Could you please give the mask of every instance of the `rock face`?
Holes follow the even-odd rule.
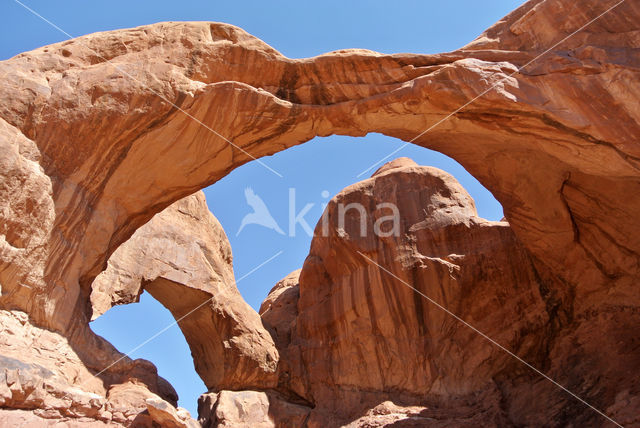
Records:
[[[509,421],[510,386],[497,379],[533,378],[521,365],[501,350],[417,293],[422,293],[523,358],[540,366],[554,333],[552,329],[558,315],[549,311],[541,291],[550,287],[539,278],[531,259],[506,222],[491,222],[478,218],[473,200],[454,178],[439,169],[418,166],[406,159],[385,164],[372,178],[346,188],[331,200],[317,228],[303,270],[288,277],[273,289],[260,311],[265,322],[272,331],[281,352],[281,386],[314,404],[310,426],[334,426],[354,420],[387,400],[423,406],[422,418],[432,417],[437,413],[448,415],[449,422],[476,414],[475,422],[486,426],[523,423],[540,409],[532,410],[531,415],[520,414],[520,421]]]
[[[171,205],[138,230],[129,240],[115,251],[109,260],[107,269],[96,278],[92,287],[91,302],[94,309],[94,317],[114,305],[136,302],[144,289],[171,311],[175,318],[180,320],[179,325],[191,349],[196,370],[208,388],[217,390],[234,387],[257,388],[268,388],[276,385],[276,369],[278,354],[271,337],[263,327],[259,316],[242,298],[235,285],[230,244],[222,227],[209,210],[202,192],[198,192]]]
[[[636,318],[632,313],[609,307],[587,321],[573,318],[551,292],[559,279],[542,276],[531,257],[506,222],[490,222],[477,217],[473,200],[451,175],[434,168],[422,167],[405,158],[386,163],[369,179],[346,188],[332,199],[316,229],[303,270],[293,272],[274,287],[259,310],[280,351],[280,389],[304,400],[313,408],[307,426],[381,426],[400,422],[404,426],[532,426],[568,424],[600,425],[603,418],[507,353],[501,346],[570,388],[590,388],[586,398],[623,425],[639,423],[628,407],[638,409],[638,392],[619,393],[638,390],[637,380],[623,377],[640,366],[640,360],[630,354],[635,340],[631,325]],[[617,349],[615,342],[628,344],[615,358],[606,349],[595,350],[594,342]],[[614,325],[628,334],[610,338],[602,333]],[[584,370],[599,363],[598,380]],[[604,358],[616,359],[621,364],[608,367]],[[395,218],[388,215],[396,207]]]
[[[640,206],[640,113],[637,102],[640,88],[640,4],[628,0],[605,14],[614,1],[530,0],[457,52],[434,55],[385,55],[363,50],[346,50],[294,61],[236,27],[215,23],[167,23],[90,35],[34,50],[0,63],[0,288],[0,308],[28,318],[23,327],[49,333],[68,345],[70,357],[87,370],[83,378],[65,379],[67,385],[87,382],[120,355],[108,343],[92,334],[87,326],[92,314],[91,287],[112,253],[155,214],[249,161],[320,136],[339,134],[359,136],[376,131],[451,155],[486,186],[503,205],[508,223],[482,227],[465,204],[452,208],[451,225],[472,230],[474,235],[494,234],[521,245],[513,256],[522,258],[522,271],[505,270],[505,278],[523,274],[524,288],[533,271],[540,287],[537,298],[532,288],[497,309],[511,315],[519,303],[544,307],[540,320],[523,313],[500,338],[621,423],[636,424],[639,388],[631,373],[638,373],[637,336],[639,297],[635,287],[640,276],[638,217]],[[345,375],[339,363],[328,372],[331,382],[320,386],[315,372],[277,381],[287,393],[325,402],[333,392],[370,386],[377,401],[380,387],[390,394],[394,388],[412,398],[423,385],[435,393],[462,394],[481,387],[490,377],[502,387],[538,391],[537,406],[548,405],[538,417],[567,423],[579,410],[541,384],[500,377],[517,374],[504,360],[489,364],[470,357],[450,376],[444,376],[446,364],[424,368],[425,356],[414,355],[417,377],[403,380],[394,371],[399,358],[382,353],[378,365],[390,365],[390,377],[368,376],[366,370]],[[469,266],[448,257],[448,248],[473,249],[474,238],[457,242],[409,242],[386,238],[380,242],[407,247],[381,247],[379,242],[341,240],[338,234],[333,241],[316,243],[317,256],[302,271],[344,272],[348,267],[375,280],[376,293],[389,289],[391,279],[355,257],[358,250],[408,281],[407,273],[444,275],[450,265]],[[304,352],[312,356],[329,327],[346,340],[359,330],[383,334],[370,322],[355,326],[324,319],[318,334],[312,332],[320,302],[310,302],[303,291],[306,280],[313,289],[315,274],[302,274],[296,326],[298,340],[310,342]],[[128,385],[132,369],[144,387],[171,401],[171,393],[149,366],[125,360],[100,375],[102,381],[83,390],[106,398],[112,385]],[[239,333],[262,337],[257,355],[244,348],[239,381],[262,387],[273,383],[271,343],[252,321]],[[329,308],[336,320],[349,321],[380,307],[346,295],[339,305]],[[156,279],[154,293],[165,302],[176,289],[205,298],[212,294],[195,285],[178,286]],[[529,398],[509,402],[492,421],[528,414]],[[406,345],[399,342],[392,349],[424,352],[437,359],[442,350],[431,341]],[[537,343],[536,332],[516,336],[527,325],[551,332],[548,345]],[[224,382],[230,371],[202,367],[212,385]],[[329,293],[340,293],[349,277],[325,280]],[[325,253],[329,244],[353,258],[333,261]],[[22,364],[36,363],[38,352],[19,352]],[[450,337],[473,342],[478,338],[453,329]],[[345,356],[345,344],[333,343],[328,351]],[[406,295],[393,306],[417,308]],[[449,337],[427,328],[418,337]],[[465,279],[444,277],[442,283],[452,287]],[[431,322],[439,315],[425,310],[419,316]],[[371,338],[364,338],[358,349],[372,350]],[[248,367],[260,367],[255,378],[247,378]],[[434,229],[450,224],[436,215]],[[464,295],[437,295],[449,302]],[[494,246],[495,257],[512,257]],[[469,370],[475,370],[468,383],[462,379]],[[400,328],[403,335],[416,334],[408,327]],[[472,352],[495,357],[480,347]],[[448,225],[442,235],[456,236]],[[506,393],[488,391],[488,399]],[[415,231],[430,236],[431,227]],[[479,317],[475,306],[466,315]],[[179,317],[184,308],[172,307]],[[209,321],[209,307],[202,314]]]
[[[259,313],[266,326],[268,327],[279,349],[286,348],[290,340],[291,325],[296,319],[298,312],[299,289],[298,284],[301,270],[296,270],[280,281],[272,288],[267,297],[261,305]]]
[[[197,371],[209,388],[219,389],[241,385],[247,388],[268,388],[276,385],[276,367],[278,355],[270,335],[264,328],[258,314],[243,301],[235,285],[230,245],[219,223],[209,211],[203,194],[199,192],[175,203],[155,216],[113,254],[105,270],[93,282],[91,298],[94,319],[113,305],[136,302],[143,291],[149,292],[169,309],[177,319],[185,318],[179,324],[192,350]],[[92,366],[80,358],[63,336],[31,325],[26,314],[18,311],[1,311],[0,322],[2,328],[0,360],[7,371],[1,373],[2,405],[9,408],[35,409],[34,416],[59,422],[69,420],[82,424],[93,420],[102,423],[130,423],[135,420],[136,426],[150,425],[154,421],[162,426],[195,426],[195,420],[180,414],[174,407],[178,396],[164,380],[157,378],[155,366],[143,360],[132,361],[102,343],[102,367]],[[1,417],[9,423],[18,424],[31,418],[11,412]],[[82,338],[74,338],[77,346],[81,340],[103,340],[84,329]],[[94,372],[103,371],[105,376],[93,377]],[[115,362],[113,369],[108,366]]]
[[[164,397],[174,405],[178,397],[172,387],[163,379],[157,376],[155,366],[146,360],[131,360],[125,357],[103,376],[93,377],[98,369],[90,365],[96,361],[88,358],[78,346],[78,340],[72,341],[56,333],[30,325],[27,313],[2,310],[0,314],[0,395],[0,426],[46,426],[60,423],[72,426],[117,426],[128,425],[135,421],[138,426],[151,426],[151,420],[142,413],[146,408],[145,398]],[[86,335],[84,339],[94,339],[93,343],[85,343],[85,347],[98,350],[102,358],[110,357],[100,369],[123,356],[99,337]]]

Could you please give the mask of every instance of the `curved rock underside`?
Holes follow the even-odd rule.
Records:
[[[93,312],[135,299],[142,285],[179,318],[186,309],[174,296],[213,298],[198,318],[210,328],[232,304],[241,309],[208,344],[182,325],[190,344],[206,346],[198,369],[214,395],[202,402],[221,412],[248,398],[225,393],[219,389],[276,389],[256,399],[313,407],[305,423],[321,424],[337,402],[350,404],[336,419],[400,414],[460,422],[482,409],[491,423],[605,423],[605,420],[417,298],[395,278],[371,264],[374,260],[404,281],[430,292],[463,318],[468,317],[502,343],[626,426],[638,423],[640,386],[633,375],[638,372],[638,293],[634,291],[639,275],[640,108],[640,4],[628,0],[572,36],[581,27],[616,3],[611,1],[530,0],[458,51],[438,55],[384,54],[361,50],[338,51],[310,59],[289,59],[237,27],[215,23],[167,23],[89,35],[24,53],[0,64],[0,299],[4,331],[0,353],[22,369],[6,369],[3,407],[57,412],[63,416],[126,423],[144,407],[149,393],[175,403],[175,394],[148,363],[124,359],[111,366],[121,355],[87,328]],[[156,214],[249,161],[330,133],[358,136],[377,131],[454,157],[501,201],[508,224],[478,220],[467,195],[447,174],[414,166],[391,168],[342,192],[338,197],[372,203],[392,199],[403,211],[405,236],[371,241],[335,231],[315,239],[296,288],[292,276],[270,298],[272,343],[257,319],[238,298],[225,254],[228,245],[216,223],[201,212],[198,221],[211,228],[213,247],[190,248],[193,229],[169,232],[176,251],[155,265],[132,245],[127,255],[146,264],[140,266],[118,265],[115,250]],[[84,410],[65,414],[61,405],[29,401],[34,390],[66,395],[70,388],[107,401],[125,403],[133,397],[140,406],[113,413],[104,404],[68,406]],[[27,342],[6,340],[12,333],[19,337],[50,337],[52,351],[30,352]],[[181,254],[215,262],[210,266],[161,266]],[[209,362],[227,338],[238,360],[223,355],[224,368]],[[21,387],[47,377],[49,369],[58,387]],[[67,370],[45,363],[59,354],[69,361]],[[259,338],[257,348],[246,348],[234,337]],[[356,369],[345,366],[342,357],[367,365]],[[163,240],[150,232],[150,249]],[[39,372],[23,382],[14,376]],[[401,323],[398,312],[414,323]],[[397,195],[376,192],[395,188]]]

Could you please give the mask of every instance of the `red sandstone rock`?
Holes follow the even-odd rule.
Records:
[[[636,350],[639,300],[636,285],[640,273],[638,220],[640,181],[640,136],[638,28],[640,5],[630,0],[573,36],[575,31],[606,10],[614,2],[530,0],[461,50],[439,55],[385,55],[363,50],[340,51],[309,59],[291,60],[234,26],[211,23],[167,23],[91,35],[30,51],[0,63],[0,122],[0,307],[29,315],[25,327],[49,331],[73,349],[68,354],[90,373],[98,373],[119,353],[89,330],[91,286],[113,252],[147,221],[174,202],[215,181],[254,157],[269,155],[319,135],[383,133],[452,155],[502,202],[509,226],[487,227],[465,219],[464,209],[454,208],[454,219],[478,233],[493,233],[520,243],[535,268],[545,309],[513,322],[515,330],[537,321],[547,330],[548,349],[506,334],[503,339],[525,351],[551,375],[628,426],[639,421],[628,408],[640,393],[634,374],[640,369]],[[507,377],[517,369],[503,368],[508,380],[498,377],[513,399],[504,417],[530,424],[595,422],[563,393],[550,393],[546,381]],[[415,373],[427,373],[426,380],[403,381],[396,375],[367,377],[366,371],[343,377],[339,363],[325,391],[354,379],[370,386],[399,385],[411,395],[446,372],[422,366]],[[485,365],[474,357],[435,386],[457,392],[475,388],[499,367],[500,361]],[[102,376],[106,385],[126,383],[133,369],[149,388],[169,399],[171,394],[149,367],[125,359]],[[312,329],[330,328],[350,338],[353,330],[325,318],[326,325],[314,326],[313,307],[302,292],[298,309],[300,338],[318,339]],[[404,269],[416,260],[403,252],[431,244],[420,241],[386,251],[400,261],[378,252],[378,243],[367,242],[363,252]],[[352,258],[325,261],[328,269],[358,268],[383,287],[382,273],[365,268],[339,239],[334,244]],[[283,382],[304,394],[316,388],[318,373],[310,372]],[[429,273],[446,272],[447,264],[420,259]],[[509,276],[513,267],[510,252],[492,274],[504,269]],[[470,104],[427,133],[420,133],[473,99]],[[105,385],[95,385],[87,391],[105,397]],[[531,396],[544,412],[530,416]],[[456,242],[435,241],[446,247],[476,242],[467,239]],[[29,365],[39,357],[25,350],[22,362]],[[427,332],[454,342],[457,333]],[[467,384],[463,382],[466,369],[480,367]],[[354,314],[339,313],[347,299],[331,315],[345,320]],[[446,215],[436,212],[435,227],[446,224]],[[377,349],[367,337],[361,349]],[[383,354],[381,360],[393,364],[394,354]],[[483,308],[469,307],[470,314],[483,315]],[[531,294],[518,297],[531,304]],[[311,356],[317,349],[301,347]]]
[[[27,311],[39,322],[63,331],[85,310],[87,289],[114,249],[162,208],[221,177],[252,158],[270,154],[320,135],[336,134],[361,135],[375,131],[408,140],[495,85],[493,89],[414,142],[453,156],[493,192],[503,205],[513,229],[543,268],[591,297],[574,302],[580,312],[597,305],[615,287],[617,306],[633,298],[627,279],[637,274],[640,244],[634,219],[640,203],[625,196],[638,192],[640,113],[635,102],[638,85],[636,37],[639,7],[629,0],[518,73],[520,68],[608,7],[598,0],[581,1],[529,1],[469,45],[457,51],[438,55],[382,55],[364,50],[340,51],[309,59],[291,60],[236,27],[212,23],[166,23],[115,32],[98,33],[21,54],[0,64],[4,79],[0,112],[5,140],[20,141],[43,171],[29,170],[35,181],[51,181],[51,190],[32,209],[34,217],[48,218],[32,235],[47,237],[28,264],[23,253],[2,262],[15,272],[3,281],[5,303]],[[565,287],[552,291],[566,301],[573,294]],[[20,200],[3,195],[11,211],[20,206]],[[31,286],[33,291],[23,291],[20,284]],[[225,105],[225,115],[214,110]],[[214,133],[192,119],[204,122]]]
[[[52,426],[58,423],[70,426],[116,426],[129,425],[133,420],[142,425],[146,417],[139,413],[146,410],[144,399],[162,396],[175,403],[177,396],[171,386],[157,375],[154,365],[143,360],[132,361],[125,357],[107,376],[95,377],[90,365],[93,361],[60,334],[30,325],[27,314],[17,311],[1,310],[0,316],[0,406],[4,409],[21,409],[21,411],[3,410],[0,414],[0,426]],[[114,349],[105,348],[100,353],[109,353],[113,362],[121,355]]]
[[[299,281],[300,270],[296,270],[280,281],[272,288],[267,297],[261,305],[259,312],[262,319],[270,330],[279,349],[283,349],[290,341],[289,334],[297,316],[297,305],[299,297],[298,279]]]
[[[609,415],[629,426],[637,422],[626,406],[636,406],[636,380],[620,376],[640,364],[629,348],[635,315],[611,308],[584,319],[572,319],[552,293],[557,279],[541,276],[534,263],[506,222],[489,222],[477,217],[473,201],[452,177],[436,168],[420,167],[405,159],[386,164],[369,179],[348,187],[332,199],[318,226],[304,267],[278,283],[267,297],[260,312],[280,351],[280,388],[307,400],[313,407],[308,426],[381,426],[398,423],[404,426],[489,426],[565,424],[601,425],[605,419],[443,310],[418,293],[424,294],[498,343],[563,384],[572,385],[566,373],[582,374],[582,384],[594,388],[587,398],[593,401],[611,399],[618,404],[606,408]],[[381,237],[371,233],[375,221],[387,213],[374,208],[385,202],[397,205],[402,226],[397,236]],[[353,211],[340,221],[340,206],[364,205],[366,234],[362,235],[360,213]],[[592,377],[594,367],[598,367],[598,378]],[[604,331],[620,332],[610,337]]]
[[[229,428],[234,427],[277,428],[300,427],[305,427],[311,408],[290,402],[279,394],[273,391],[264,392],[258,391],[221,391],[217,393],[210,393],[202,395],[199,400],[200,422],[203,428]]]
[[[0,409],[0,426],[7,427],[34,428],[74,428],[78,427],[87,428],[117,428],[122,427],[122,424],[110,422],[103,422],[90,418],[79,418],[65,417],[61,418],[55,417],[53,420],[50,415],[46,411],[40,412],[33,412],[24,410],[16,409],[9,410],[5,409]]]
[[[541,283],[529,256],[506,223],[487,221],[477,217],[473,200],[453,177],[435,168],[415,166],[414,162],[402,161],[387,164],[371,178],[346,188],[331,200],[325,213],[328,226],[324,236],[322,219],[319,223],[297,285],[296,271],[276,286],[263,305],[261,313],[267,326],[272,329],[281,354],[281,385],[314,404],[310,426],[333,426],[350,421],[386,400],[400,401],[424,407],[436,407],[441,414],[447,409],[452,422],[463,406],[483,415],[484,425],[498,425],[507,420],[498,403],[509,403],[494,386],[496,377],[519,377],[522,367],[502,351],[409,288],[409,284],[516,353],[537,363],[538,355],[548,344],[550,317],[540,292]],[[391,203],[398,208],[399,222],[397,236],[381,237],[373,233],[375,223],[389,214],[387,208],[376,209],[384,203]],[[469,397],[483,395],[495,397],[496,408],[482,409]],[[358,204],[366,209],[364,219],[356,210],[346,211],[344,223],[340,219],[340,207]],[[391,230],[391,223],[381,226],[383,233]],[[486,412],[494,414],[489,420]]]
[[[373,173],[372,177],[379,175],[392,169],[407,167],[414,166],[418,166],[411,158],[401,157],[403,158],[398,158],[388,162],[384,164],[378,169]]]

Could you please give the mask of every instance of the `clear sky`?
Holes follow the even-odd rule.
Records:
[[[291,58],[308,57],[343,48],[364,48],[386,53],[410,52],[419,53],[435,53],[453,50],[471,41],[485,29],[521,4],[523,0],[373,1],[326,0],[321,2],[287,1],[125,1],[117,0],[98,2],[79,1],[19,0],[73,36],[166,21],[190,20],[227,22],[242,27]],[[284,177],[279,177],[255,162],[245,165],[205,190],[209,206],[227,232],[233,249],[235,277],[240,278],[276,254],[274,259],[239,282],[238,287],[248,303],[256,309],[274,284],[291,271],[301,267],[309,248],[310,238],[299,224],[293,237],[288,234],[289,189],[295,189],[297,214],[308,203],[314,204],[304,218],[313,229],[322,212],[322,204],[343,188],[370,175],[372,171],[358,178],[358,174],[402,144],[399,140],[374,134],[363,138],[335,137],[319,138],[262,160]],[[206,388],[195,372],[188,347],[179,329],[175,326],[132,354],[132,358],[145,358],[155,363],[161,375],[170,381],[180,395],[180,404],[196,416],[196,399]],[[122,351],[127,352],[172,322],[172,315],[145,292],[140,303],[113,308],[92,324],[92,328]],[[4,0],[2,6],[3,24],[0,28],[0,61],[22,52],[70,38],[29,12],[14,0]],[[498,221],[502,216],[502,209],[489,192],[452,159],[424,148],[409,146],[395,156],[409,156],[420,164],[439,167],[454,175],[474,198],[482,217]],[[242,218],[253,210],[246,204],[244,192],[248,186],[265,201],[274,218],[285,232],[285,236],[257,225],[248,225],[236,236]]]

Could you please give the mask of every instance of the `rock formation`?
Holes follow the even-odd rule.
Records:
[[[455,158],[498,198],[513,232],[505,224],[482,228],[470,212],[456,207],[450,224],[438,217],[435,226],[461,223],[475,234],[494,233],[519,246],[514,255],[522,264],[525,283],[534,271],[540,292],[515,297],[544,310],[540,319],[518,318],[511,331],[539,325],[548,344],[520,341],[520,335],[499,337],[595,406],[629,424],[637,423],[640,388],[632,374],[638,372],[637,338],[640,237],[638,223],[640,180],[640,110],[637,103],[640,84],[640,4],[627,0],[605,14],[617,1],[529,0],[464,48],[440,55],[385,55],[363,50],[346,50],[293,61],[236,27],[215,23],[167,23],[89,35],[27,52],[0,63],[0,267],[0,306],[9,325],[19,320],[16,330],[50,337],[77,368],[78,377],[69,378],[65,370],[52,371],[64,389],[72,385],[104,399],[140,387],[170,402],[176,397],[148,364],[124,360],[102,373],[119,353],[87,328],[92,315],[92,285],[114,251],[159,212],[247,162],[319,136],[338,134],[361,136],[375,131],[436,150]],[[344,376],[339,367],[330,372],[331,383],[321,387],[311,371],[298,379],[287,379],[279,366],[278,389],[305,402],[326,399],[354,380],[373,388],[395,388],[411,397],[424,385],[434,392],[464,394],[490,378],[520,374],[503,359],[490,366],[472,358],[449,378],[443,376],[445,366],[414,368],[427,380],[369,377],[363,371]],[[431,243],[409,243],[417,249],[389,247],[383,255],[373,242],[343,242],[339,235],[315,246],[317,266],[309,260],[302,272],[295,339],[285,352],[325,339],[312,333],[315,306],[303,294],[305,280],[318,287],[309,271],[343,272],[344,262],[375,279],[377,293],[388,289],[391,279],[356,258],[331,262],[323,245],[337,245],[345,256],[359,251],[386,266],[403,279],[415,255],[422,254],[457,265],[444,257],[447,247],[472,249],[475,238],[431,248]],[[251,314],[247,325],[238,333],[261,337],[260,350],[238,349],[246,358],[235,390],[273,385],[274,348]],[[562,392],[548,393],[546,384],[520,381],[518,376],[496,382],[511,391],[538,391],[537,406],[547,405],[554,422],[584,417]],[[12,350],[5,342],[0,355],[16,354],[27,372],[40,373],[38,352]],[[514,420],[531,404],[526,398],[510,402],[494,416]],[[40,409],[38,400],[25,405],[27,394],[15,385],[8,408]],[[414,270],[428,276],[450,265],[421,257]],[[159,299],[176,290],[152,270],[137,273],[151,276]],[[358,329],[371,332],[374,324],[352,326],[324,321],[347,339]],[[395,349],[411,352],[418,348],[435,358],[441,350],[428,344],[397,345]],[[211,376],[210,385],[223,382],[229,370],[200,368]],[[72,415],[109,420],[104,406]],[[347,301],[330,309],[337,319],[350,320]],[[212,296],[198,283],[182,285],[189,295]],[[349,279],[328,280],[326,293],[336,293]],[[480,341],[462,330],[451,330],[451,340]],[[245,368],[258,366],[266,378],[246,378]],[[480,369],[466,383],[462,378],[476,363]],[[397,365],[391,354],[377,364]],[[370,338],[363,338],[362,349],[371,349]],[[344,356],[343,344],[329,349]],[[517,309],[507,305],[499,309],[511,314]],[[506,393],[488,391],[488,400]],[[432,322],[435,311],[420,315]],[[143,399],[130,415],[147,405]],[[67,414],[53,404],[47,408]],[[382,240],[393,245],[405,241]],[[180,317],[184,308],[174,307]]]
[[[146,408],[145,398],[163,397],[172,404],[176,404],[177,396],[172,387],[163,379],[158,377],[154,365],[147,361],[124,358],[104,376],[94,377],[95,373],[123,356],[97,336],[85,335],[84,350],[78,340],[68,339],[54,332],[33,326],[25,312],[2,310],[0,316],[0,426],[43,426],[48,421],[90,426],[125,426],[135,420],[138,426],[151,426],[151,420],[144,412]],[[103,356],[103,367],[92,366],[96,360],[88,357],[85,349],[91,349]]]
[[[148,413],[155,423],[162,427],[171,428],[200,428],[200,424],[191,418],[189,412],[181,408],[175,409],[169,402],[155,398],[146,399],[147,409]]]
[[[274,391],[232,391],[224,390],[217,393],[208,393],[200,396],[198,409],[201,416],[200,423],[203,428],[229,428],[242,426],[259,428],[290,427],[301,427],[306,426],[309,415],[311,409],[307,406],[290,402],[287,398]]]
[[[369,179],[346,188],[331,200],[316,230],[304,268],[276,285],[260,310],[281,351],[280,386],[307,400],[314,408],[308,426],[337,426],[338,421],[347,424],[389,400],[399,405],[423,406],[419,417],[469,421],[470,413],[474,424],[502,426],[511,423],[535,425],[555,418],[547,412],[541,420],[534,419],[540,410],[532,406],[530,413],[520,412],[518,421],[509,418],[513,389],[501,379],[512,382],[521,377],[539,383],[517,361],[416,292],[426,295],[524,359],[542,365],[553,334],[552,327],[556,315],[548,312],[541,290],[549,287],[538,276],[531,259],[506,222],[491,222],[478,218],[473,200],[454,178],[439,169],[418,166],[406,159],[387,163]],[[398,209],[393,218],[389,204]]]
[[[263,327],[259,316],[242,298],[236,287],[233,272],[231,248],[224,230],[208,209],[203,193],[199,192],[171,205],[134,233],[132,237],[115,251],[109,260],[107,269],[94,280],[91,297],[95,317],[113,305],[131,303],[138,300],[143,288],[172,312],[190,347],[197,372],[210,390],[238,387],[268,388],[276,385],[275,373],[278,355],[270,335]]]
[[[418,166],[407,158],[386,163],[369,179],[348,187],[332,199],[316,228],[309,255],[302,270],[295,271],[274,286],[259,311],[280,352],[278,391],[304,416],[304,427],[340,426],[363,427],[393,425],[410,426],[481,426],[602,425],[604,418],[509,354],[546,371],[554,379],[567,379],[567,373],[585,376],[570,366],[584,367],[594,355],[607,355],[606,350],[595,351],[589,340],[614,347],[615,338],[601,337],[602,320],[590,324],[596,334],[587,334],[585,322],[568,319],[549,292],[557,279],[542,277],[528,251],[521,245],[507,222],[492,222],[478,218],[473,200],[451,175],[434,168]],[[252,425],[270,427],[291,426],[279,418],[289,414],[277,408],[264,392],[246,391],[236,393],[226,391],[202,396],[199,410],[203,426]],[[620,388],[637,388],[635,379],[622,379],[621,373],[638,367],[638,359],[627,353],[619,356],[623,364],[601,368],[596,379],[588,375],[581,383],[597,400],[612,395],[616,404],[607,406],[607,413],[615,420],[630,427],[639,421],[629,408],[637,409],[637,393],[619,393]],[[631,332],[631,315],[610,310],[605,312]],[[395,219],[389,215],[392,206],[397,208]],[[235,399],[223,394],[240,394]],[[586,350],[575,344],[583,342]]]

